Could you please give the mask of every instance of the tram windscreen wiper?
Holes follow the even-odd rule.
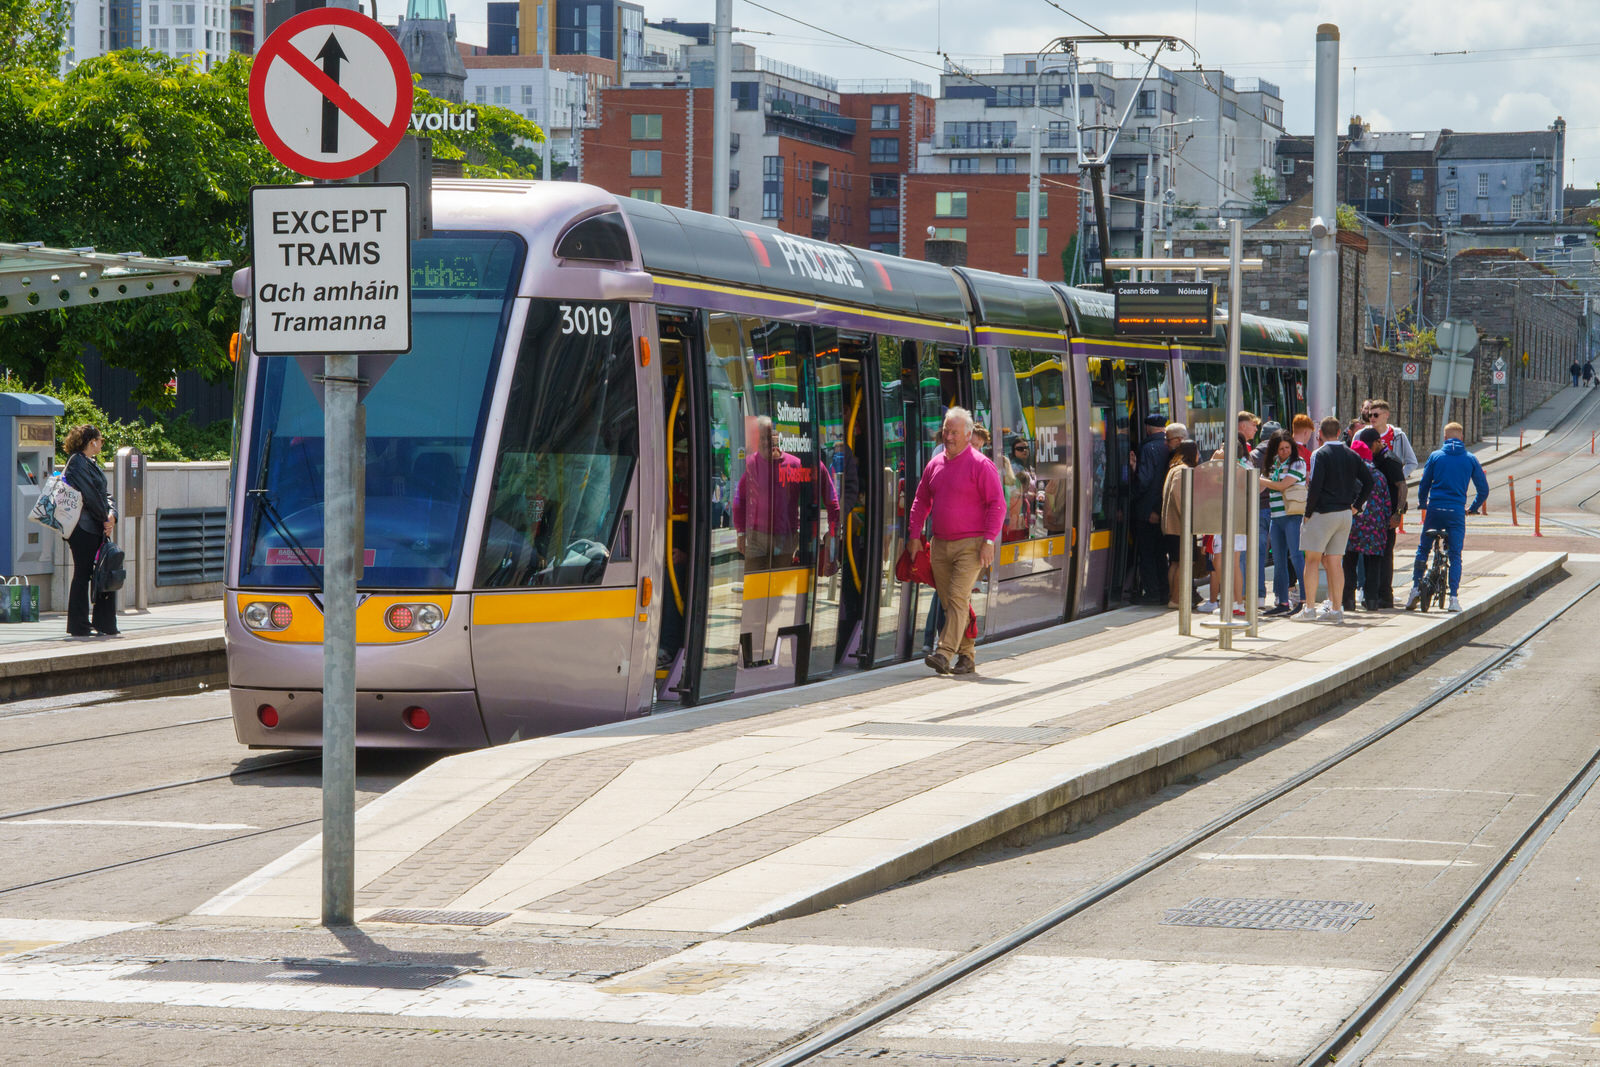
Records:
[[[263,444],[262,459],[255,485],[245,494],[256,502],[248,545],[242,561],[247,568],[251,565],[259,537],[262,517],[266,518],[294,556],[312,577],[314,586],[320,591],[323,587],[323,576],[321,570],[283,521],[272,502],[266,483],[274,440],[275,430],[269,430]]]

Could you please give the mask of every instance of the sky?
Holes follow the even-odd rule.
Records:
[[[1118,3],[1052,0],[899,0],[891,4],[841,0],[733,0],[734,40],[751,44],[762,54],[841,79],[917,79],[936,89],[945,56],[963,65],[996,64],[1005,52],[1036,52],[1057,36],[1093,33],[1076,15],[1108,33],[1173,34],[1196,46],[1202,63],[1237,77],[1263,77],[1282,89],[1288,133],[1311,133],[1316,26],[1330,21],[1341,29],[1339,127],[1357,113],[1376,130],[1512,131],[1546,129],[1560,114],[1568,124],[1566,184],[1592,188],[1600,178],[1600,94],[1593,92],[1593,65],[1600,52],[1595,0],[1268,0],[1122,0]],[[643,0],[648,20],[712,21],[716,0]],[[462,39],[479,44],[486,39],[485,0],[446,0]],[[1084,47],[1084,57],[1123,63],[1139,58],[1113,44]],[[404,13],[405,0],[376,0],[380,17],[390,22]],[[1167,66],[1192,66],[1191,56],[1163,57]]]

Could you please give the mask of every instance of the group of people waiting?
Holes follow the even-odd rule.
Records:
[[[1391,424],[1391,408],[1384,399],[1365,401],[1359,417],[1346,426],[1334,416],[1315,424],[1307,414],[1295,415],[1288,429],[1243,410],[1236,418],[1239,464],[1260,471],[1258,582],[1264,614],[1342,624],[1346,611],[1394,609],[1393,552],[1409,504],[1407,480],[1419,463],[1405,431]],[[1138,588],[1133,601],[1175,607],[1188,586],[1200,612],[1218,612],[1221,566],[1233,566],[1234,615],[1245,615],[1242,563],[1247,535],[1236,532],[1231,552],[1222,548],[1220,535],[1207,535],[1195,558],[1207,560],[1209,597],[1202,602],[1192,591],[1191,576],[1177,574],[1183,525],[1180,468],[1200,465],[1200,451],[1185,427],[1154,414],[1146,420],[1147,438],[1136,456],[1132,499]],[[1461,424],[1448,424],[1443,447],[1429,458],[1418,491],[1418,506],[1428,509],[1427,527],[1446,531],[1450,560],[1449,610],[1460,610],[1458,595],[1466,514],[1480,509],[1489,491],[1480,463],[1465,448]],[[1417,607],[1428,540],[1419,542],[1407,610]],[[1274,567],[1271,602],[1265,593],[1268,555]],[[1478,491],[1471,509],[1465,505],[1469,481]],[[1318,604],[1319,578],[1325,575],[1326,598]],[[1225,449],[1216,449],[1210,460],[1224,462]]]

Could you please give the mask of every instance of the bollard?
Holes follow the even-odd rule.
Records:
[[[1591,455],[1595,454],[1596,433],[1592,431],[1591,438]]]
[[[1534,536],[1538,537],[1543,535],[1540,527],[1541,513],[1542,480],[1536,480],[1536,489],[1534,515],[1535,520],[1534,531]]]
[[[1510,510],[1513,526],[1519,526],[1514,483],[1514,477],[1508,474],[1508,490],[1510,502]]]
[[[1524,431],[1519,431],[1519,442],[1518,449],[1520,450],[1524,447],[1523,444]]]

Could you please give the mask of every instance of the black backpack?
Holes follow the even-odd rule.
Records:
[[[126,581],[125,553],[115,542],[107,539],[97,553],[92,579],[95,595],[119,591]]]

